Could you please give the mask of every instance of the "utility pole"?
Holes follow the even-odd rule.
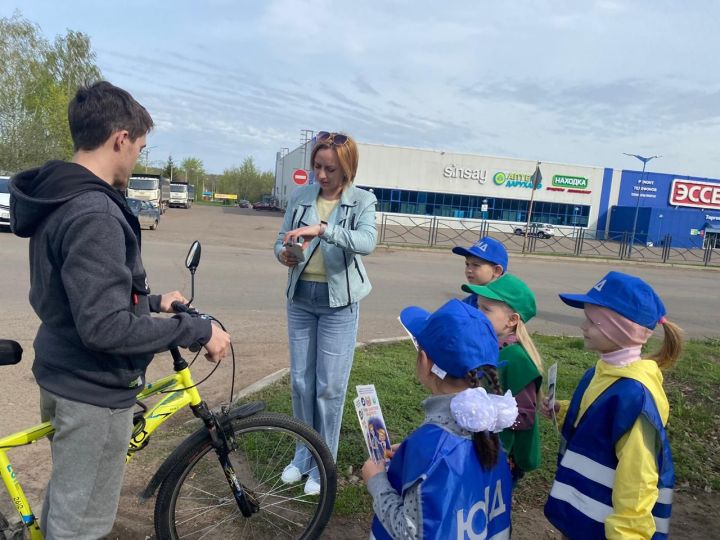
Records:
[[[149,154],[151,149],[159,148],[156,146],[146,146],[144,150],[143,150],[145,154],[144,167],[145,172],[147,173],[148,169],[149,161]]]

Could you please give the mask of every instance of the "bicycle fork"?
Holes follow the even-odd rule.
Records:
[[[248,517],[259,511],[259,504],[255,495],[244,487],[239,480],[229,457],[231,447],[224,428],[215,415],[201,399],[189,374],[187,362],[183,359],[177,347],[172,347],[170,351],[173,358],[173,367],[176,373],[184,374],[188,379],[183,381],[194,398],[190,403],[190,407],[196,417],[202,420],[210,436],[212,445],[217,455],[229,486],[232,492],[237,505],[244,517]]]
[[[249,490],[244,487],[237,477],[229,456],[231,446],[224,429],[213,412],[209,410],[204,401],[196,406],[190,406],[196,417],[202,419],[209,433],[212,445],[217,455],[227,481],[239,509],[244,517],[248,518],[259,511],[259,503],[255,495]]]

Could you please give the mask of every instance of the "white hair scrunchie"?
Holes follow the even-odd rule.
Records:
[[[488,394],[484,388],[479,387],[465,390],[454,397],[450,404],[452,414],[458,425],[466,431],[475,432],[489,431],[494,433],[498,433],[513,425],[519,413],[516,401],[509,390],[503,395]]]

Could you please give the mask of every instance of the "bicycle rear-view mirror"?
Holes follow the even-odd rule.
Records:
[[[189,250],[186,260],[185,264],[188,269],[194,274],[199,264],[200,259],[201,255],[201,246],[199,241],[194,241]]]
[[[4,340],[0,340],[0,365],[10,365],[17,364],[21,359],[23,350],[19,344],[15,341],[2,339]]]
[[[194,298],[194,276],[200,261],[201,251],[201,246],[200,242],[196,240],[192,244],[188,252],[186,259],[185,264],[191,275],[191,297],[187,304],[190,305]]]

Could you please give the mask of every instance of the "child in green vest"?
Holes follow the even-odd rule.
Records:
[[[490,320],[497,335],[500,348],[498,365],[502,389],[510,389],[518,404],[519,415],[515,424],[501,433],[500,438],[509,457],[514,483],[526,473],[539,467],[540,461],[540,440],[537,410],[543,375],[542,361],[525,325],[536,313],[535,295],[522,280],[511,274],[505,274],[483,286],[468,284],[462,286],[463,290],[477,295],[479,308]]]

